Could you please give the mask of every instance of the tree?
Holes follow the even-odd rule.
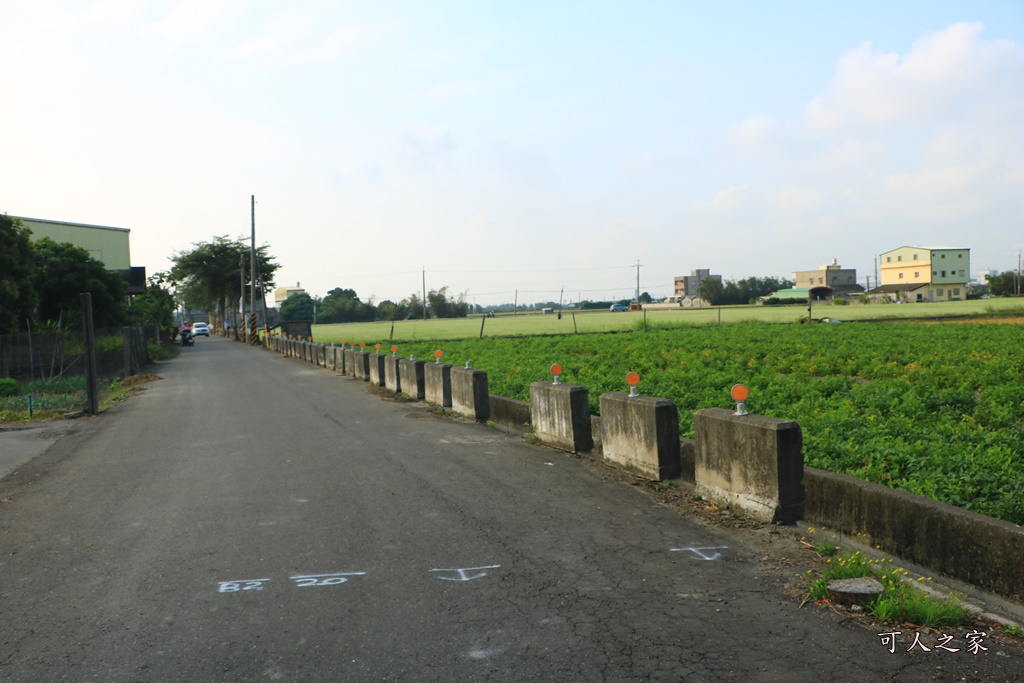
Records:
[[[27,331],[26,324],[34,319],[38,298],[32,275],[34,268],[34,252],[30,238],[31,232],[16,218],[10,218],[5,214],[0,216],[0,304],[0,334],[12,334]]]
[[[428,292],[427,297],[429,304],[430,313],[436,318],[448,318],[467,317],[469,307],[465,300],[465,294],[460,294],[457,300],[448,296],[448,287],[446,286],[439,289]]]
[[[724,287],[721,279],[717,277],[707,277],[700,281],[697,289],[698,297],[704,300],[710,305],[719,305],[723,303]]]
[[[728,280],[723,282],[717,278],[704,278],[698,286],[698,296],[712,305],[731,305],[755,303],[758,298],[782,289],[787,289],[793,287],[793,282],[784,278],[768,277],[764,278],[751,277],[739,280]]]
[[[282,304],[280,308],[280,313],[283,321],[309,321],[314,319],[314,307],[315,303],[312,297],[307,293],[301,292],[289,296]]]
[[[371,321],[376,317],[376,311],[372,305],[361,302],[355,290],[350,289],[336,288],[331,290],[323,300],[319,302],[316,319],[321,323],[337,323]]]
[[[653,302],[651,295],[647,291],[641,293],[639,297],[639,303],[644,304],[649,304]]]
[[[406,308],[408,318],[418,319],[424,317],[424,307],[423,302],[417,294],[413,293],[405,300],[400,304]]]
[[[147,287],[145,293],[132,299],[129,313],[136,323],[143,325],[157,325],[170,339],[174,336],[176,329],[175,315],[176,305],[171,291],[164,285],[168,284],[167,273],[157,273],[148,278]]]
[[[994,296],[1015,296],[1018,292],[1018,274],[1014,271],[1006,271],[995,276],[989,275],[985,275],[990,289],[990,293]]]
[[[240,299],[243,282],[247,293],[251,285],[250,246],[242,238],[230,240],[223,236],[215,236],[211,242],[193,244],[192,250],[175,254],[172,258],[174,265],[170,272],[170,278],[177,286],[179,300],[186,305],[209,312],[216,311],[223,315]],[[265,244],[256,249],[257,293],[265,294],[274,288],[274,275],[279,266],[268,252],[270,247]]]
[[[404,319],[408,316],[408,312],[405,301],[397,303],[388,300],[384,300],[379,303],[376,308],[376,317],[380,320],[400,320]]]
[[[34,286],[39,296],[37,320],[54,323],[60,319],[71,320],[80,316],[80,293],[91,292],[94,324],[98,327],[121,326],[127,319],[127,312],[124,281],[119,273],[107,270],[101,262],[91,257],[85,249],[68,243],[58,243],[49,238],[43,238],[34,244],[36,266],[33,275]]]

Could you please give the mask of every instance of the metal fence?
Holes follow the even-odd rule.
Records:
[[[23,382],[69,375],[83,375],[85,371],[84,348],[80,337],[60,332],[11,335],[0,335],[0,377],[8,377]],[[133,375],[150,361],[147,342],[158,340],[158,328],[154,326],[97,329],[95,333],[96,345],[97,372],[101,375]]]

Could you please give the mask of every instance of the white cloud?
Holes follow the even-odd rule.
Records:
[[[840,58],[836,75],[823,94],[811,101],[805,110],[804,123],[809,130],[825,133],[862,127],[893,126],[919,126],[943,121],[985,104],[1001,88],[1018,88],[1024,77],[1024,48],[1009,41],[982,41],[981,37],[984,27],[979,23],[958,23],[918,40],[907,55],[875,51],[869,41]]]
[[[742,206],[749,195],[750,185],[738,185],[719,190],[715,195],[711,203],[712,208],[717,211],[726,212],[732,211]]]
[[[389,33],[390,29],[383,24],[365,23],[344,27],[334,31],[318,42],[296,53],[293,59],[297,63],[311,63],[328,62],[336,60],[377,41]]]
[[[246,4],[241,0],[180,0],[172,4],[172,9],[160,19],[142,28],[142,36],[160,37],[172,42],[186,42],[204,38],[213,33],[215,28],[223,24],[224,18],[237,10],[245,10]]]

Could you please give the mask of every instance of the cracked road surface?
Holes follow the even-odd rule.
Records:
[[[381,401],[362,382],[214,337],[155,369],[164,378],[99,418],[85,419],[41,455],[0,482],[0,681],[705,681],[728,682],[1021,681],[1024,677],[1020,650],[995,646],[982,653],[888,650],[873,631],[822,608],[802,608],[780,588],[785,571],[763,566],[761,553],[726,531],[699,524],[629,486],[600,478],[572,456],[526,444],[522,439],[478,424],[435,416],[425,404]]]

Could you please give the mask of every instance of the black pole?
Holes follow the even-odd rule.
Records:
[[[92,305],[91,294],[87,292],[80,295],[83,323],[83,334],[87,391],[87,404],[86,413],[93,415],[98,414],[98,390]]]

